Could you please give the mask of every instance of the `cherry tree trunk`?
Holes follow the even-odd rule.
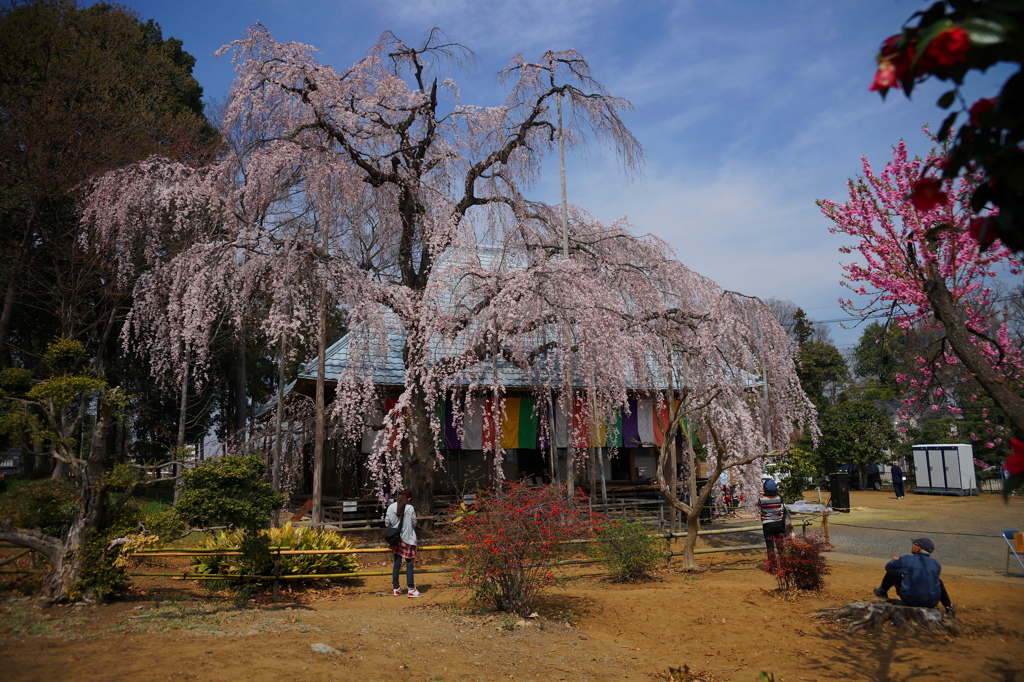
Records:
[[[436,444],[430,426],[430,416],[433,406],[427,403],[425,390],[416,382],[410,390],[410,422],[408,450],[404,470],[406,485],[412,493],[413,504],[418,514],[431,515],[434,510],[433,483],[436,458]]]
[[[239,446],[245,443],[247,439],[248,415],[246,339],[244,328],[239,333],[236,350],[234,380],[234,428]]]
[[[684,540],[683,569],[692,570],[698,568],[694,556],[694,551],[700,527],[700,515],[701,507],[691,508],[685,511],[687,528],[687,534]]]

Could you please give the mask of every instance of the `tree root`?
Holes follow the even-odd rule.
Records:
[[[881,632],[885,624],[889,623],[907,632],[939,632],[949,634],[959,634],[959,626],[955,619],[943,617],[942,612],[935,608],[917,607],[887,601],[883,602],[855,602],[844,606],[819,610],[816,615],[830,621],[841,621],[850,620],[845,630],[851,633],[866,629],[876,632]]]

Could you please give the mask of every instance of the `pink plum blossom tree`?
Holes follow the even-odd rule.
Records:
[[[963,405],[952,404],[947,377],[963,383],[970,379],[962,373],[948,371],[961,365],[1004,412],[1017,433],[1024,432],[1024,402],[1019,396],[1023,368],[1020,351],[1011,341],[1004,318],[998,315],[989,281],[1003,269],[1019,274],[1021,262],[998,240],[985,251],[977,241],[977,229],[984,219],[976,216],[967,201],[977,180],[975,175],[943,179],[939,170],[945,150],[933,150],[926,159],[910,158],[902,141],[881,173],[876,173],[867,159],[863,159],[863,174],[848,182],[849,200],[842,205],[825,199],[817,203],[832,223],[831,232],[850,236],[857,242],[840,250],[845,254],[857,253],[861,259],[844,264],[845,285],[861,297],[842,301],[846,310],[858,315],[887,314],[903,331],[917,325],[934,334],[934,341],[917,356],[917,373],[898,375],[906,414],[919,409],[962,411]],[[916,186],[922,183],[930,183],[926,200]]]

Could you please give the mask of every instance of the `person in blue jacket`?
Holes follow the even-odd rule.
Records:
[[[955,612],[940,576],[942,566],[930,556],[934,549],[934,544],[929,538],[912,539],[911,554],[894,558],[885,565],[886,573],[880,587],[872,590],[876,597],[887,599],[889,589],[894,586],[900,599],[904,604],[911,606],[934,608],[941,602],[947,615],[955,617]]]
[[[892,483],[893,485],[895,495],[897,499],[902,499],[905,495],[902,469],[898,463],[894,463],[891,468]]]

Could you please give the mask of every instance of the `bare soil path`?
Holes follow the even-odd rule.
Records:
[[[1024,527],[1024,499],[1016,498],[1007,506],[995,497],[965,498],[908,497],[898,501],[883,493],[854,493],[852,513],[832,521],[837,545],[826,590],[817,594],[780,595],[774,579],[757,569],[758,554],[715,554],[701,560],[707,571],[693,576],[670,566],[654,582],[625,586],[608,583],[597,568],[580,568],[568,589],[553,591],[544,601],[539,618],[526,621],[474,612],[441,574],[425,574],[417,581],[427,597],[417,600],[391,597],[388,578],[368,578],[358,585],[290,596],[280,602],[237,607],[229,596],[209,595],[185,583],[140,583],[130,599],[110,605],[40,608],[8,592],[0,613],[0,678],[7,680],[336,680],[667,680],[670,668],[688,668],[692,680],[755,680],[765,670],[777,680],[1024,680],[1024,578],[1002,576],[1005,544],[988,559],[944,564],[944,578],[956,605],[962,630],[960,636],[910,635],[893,630],[852,635],[813,616],[817,610],[868,598],[880,579],[882,563],[894,553],[904,553],[911,537],[927,534],[935,540],[939,560],[950,536],[937,536],[936,528],[965,533],[964,539],[986,549],[993,539],[978,531],[991,526]],[[871,542],[859,543],[853,533],[885,537],[876,553]],[[338,655],[312,653],[312,644],[328,643]],[[883,524],[895,526],[887,532],[855,527]]]

